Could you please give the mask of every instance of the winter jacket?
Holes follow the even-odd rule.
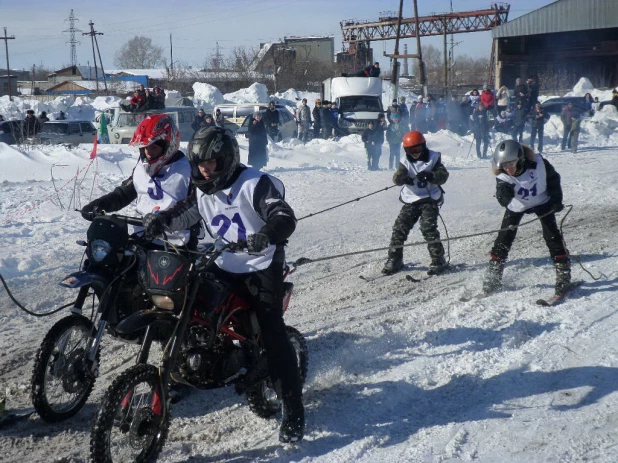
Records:
[[[547,117],[542,107],[541,108],[541,109],[537,111],[536,109],[533,109],[528,116],[531,124],[531,126],[539,128],[539,127],[543,127],[543,126],[547,121]]]
[[[197,115],[195,116],[191,126],[195,133],[196,132],[202,128],[202,124],[204,123],[205,115],[206,114],[202,115],[203,116]]]
[[[306,105],[301,105],[301,106],[298,111],[298,122],[301,123],[311,124],[311,113],[309,109],[309,106],[305,104]]]
[[[498,101],[497,105],[500,106],[508,106],[510,103],[510,96],[509,91],[507,87],[503,85],[498,91],[496,96]]]
[[[263,117],[264,126],[269,127],[273,124],[279,125],[280,120],[279,115],[279,113],[277,109],[271,110],[272,109],[267,109],[264,114]]]
[[[386,131],[386,139],[389,144],[401,144],[405,135],[408,132],[402,123],[391,123],[388,127]]]
[[[316,106],[315,105],[312,111],[312,112],[314,127],[320,127],[321,121],[320,108]]]
[[[30,117],[27,116],[23,123],[23,132],[26,137],[31,137],[37,134],[41,129],[41,125],[38,119],[34,116]]]
[[[565,127],[570,127],[573,119],[574,113],[572,109],[570,111],[567,107],[562,110],[561,116],[561,120]]]
[[[393,121],[391,118],[392,114],[398,114],[400,117],[400,121],[402,118],[403,114],[400,105],[396,104],[392,105],[387,108],[386,116],[389,123]]]
[[[473,110],[471,117],[471,128],[476,138],[479,138],[487,136],[489,132],[489,126],[487,114],[487,110],[481,110],[477,108]]]
[[[523,128],[525,125],[526,120],[528,112],[527,110],[522,107],[521,109],[516,109],[514,112],[513,121],[513,125],[518,128]]]
[[[481,92],[480,99],[486,109],[492,108],[495,104],[495,98],[493,92],[489,89],[485,89]]]
[[[215,113],[214,119],[215,121],[215,125],[219,127],[224,127],[225,120],[223,114],[220,112],[216,113]]]
[[[375,141],[377,145],[381,145],[384,143],[385,139],[385,132],[387,128],[386,122],[384,118],[382,123],[380,123],[380,119],[378,119],[378,120],[375,124],[374,133],[375,131]]]

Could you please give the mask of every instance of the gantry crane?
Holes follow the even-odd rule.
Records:
[[[463,12],[457,12],[434,14],[428,16],[418,17],[418,29],[420,37],[444,35],[445,39],[445,48],[444,52],[446,60],[446,35],[451,34],[484,31],[490,30],[506,22],[510,8],[508,3],[497,2],[492,4],[489,9]],[[388,40],[393,40],[397,39],[398,21],[398,16],[381,16],[378,21],[364,21],[346,20],[340,22],[343,40],[343,48],[350,54],[356,54],[358,47],[368,49],[371,41]],[[399,39],[417,37],[416,17],[401,19]],[[489,81],[493,81],[494,53],[492,46]]]

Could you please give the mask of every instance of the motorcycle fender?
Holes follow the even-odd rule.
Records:
[[[137,332],[145,329],[149,326],[155,323],[160,324],[165,324],[176,325],[178,319],[172,311],[157,309],[153,309],[149,310],[145,310],[134,313],[122,320],[117,326],[115,331],[122,335],[131,335]]]
[[[110,283],[106,279],[102,278],[101,275],[92,272],[86,271],[80,271],[71,274],[65,277],[58,285],[63,286],[69,288],[77,288],[85,286],[92,286],[104,288]]]

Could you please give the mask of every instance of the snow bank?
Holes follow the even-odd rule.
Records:
[[[228,93],[224,95],[225,100],[232,103],[267,103],[269,100],[267,88],[264,84],[257,83],[253,83],[250,87],[236,91],[237,92]]]
[[[201,83],[197,82],[193,84],[194,96],[194,103],[198,108],[211,109],[217,104],[224,103],[224,98],[221,92],[215,87],[207,83]]]

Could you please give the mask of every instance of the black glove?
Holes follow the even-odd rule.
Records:
[[[165,227],[168,225],[167,220],[165,215],[160,213],[149,213],[144,216],[143,220],[143,224],[145,231],[146,235],[153,237],[157,236],[161,234],[165,231]]]
[[[266,249],[270,243],[270,239],[266,234],[262,233],[258,233],[247,236],[247,248],[249,252],[255,252],[259,253]]]
[[[432,182],[435,178],[435,176],[433,172],[427,171],[421,171],[416,176],[419,181],[424,182]]]
[[[104,210],[103,203],[100,198],[95,200],[84,206],[81,210],[81,215],[85,220],[92,221],[94,217]]]

